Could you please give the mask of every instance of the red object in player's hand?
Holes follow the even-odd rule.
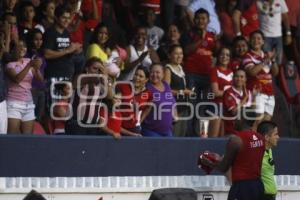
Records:
[[[198,167],[202,169],[207,173],[205,174],[210,174],[212,172],[213,168],[207,165],[206,163],[209,162],[215,163],[219,161],[220,160],[220,156],[217,154],[212,152],[206,151],[202,153],[201,153],[198,159]]]

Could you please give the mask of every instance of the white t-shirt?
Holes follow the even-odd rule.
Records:
[[[140,63],[132,68],[130,71],[126,72],[122,72],[120,75],[119,80],[126,81],[131,81],[133,78],[135,72],[139,65],[141,65],[149,69],[151,64],[152,64],[152,61],[150,57],[150,56],[149,52],[148,54],[141,63]],[[137,51],[133,45],[130,45],[130,53],[129,62],[133,62],[137,60],[143,53],[149,51],[148,47],[146,45],[142,51]]]
[[[266,37],[281,37],[282,35],[282,28],[281,24],[282,18],[282,13],[286,13],[288,12],[288,8],[284,0],[274,0],[274,1],[270,9],[269,1],[259,0],[257,2],[260,24],[260,28]]]
[[[161,28],[157,26],[153,26],[152,28],[147,28],[147,36],[148,46],[154,49],[155,50],[157,50],[159,47],[160,41],[162,38],[164,34],[163,28],[162,30]]]

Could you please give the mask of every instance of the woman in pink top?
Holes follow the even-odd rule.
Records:
[[[25,41],[19,40],[12,51],[13,61],[8,63],[6,67],[6,71],[9,78],[8,87],[7,101],[8,123],[8,133],[16,133],[29,134],[33,132],[33,126],[35,117],[34,112],[34,107],[31,91],[32,84],[31,83],[34,76],[38,80],[43,80],[43,77],[39,69],[42,64],[42,60],[39,58],[34,58],[30,59],[24,57],[26,53],[27,49]]]

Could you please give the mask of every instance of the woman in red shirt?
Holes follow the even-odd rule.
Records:
[[[123,116],[122,123],[122,128],[132,133],[140,134],[141,130],[140,124],[149,109],[149,104],[152,100],[152,95],[150,91],[146,89],[145,85],[148,81],[149,77],[149,72],[147,68],[141,66],[137,68],[134,74],[132,84],[128,83],[124,83],[118,84],[118,88],[122,95],[122,118]]]
[[[222,109],[222,102],[224,91],[230,87],[232,85],[233,73],[229,66],[231,54],[230,49],[226,47],[222,47],[220,51],[217,58],[217,66],[214,67],[211,71],[210,76],[211,88],[212,92],[214,95],[214,99],[212,99],[212,103],[214,103],[213,108],[209,114],[209,116],[211,119],[209,122],[209,132],[208,132],[210,137],[215,137],[222,136],[224,133],[223,122],[220,116]]]

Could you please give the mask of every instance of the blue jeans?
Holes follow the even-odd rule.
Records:
[[[272,52],[274,48],[276,55],[276,61],[278,65],[282,64],[283,45],[282,37],[265,37],[264,50],[264,51],[268,52]]]
[[[210,87],[210,80],[209,76],[193,74],[187,74],[186,76],[188,88],[191,89],[193,89],[194,88],[197,95],[197,102],[201,102],[202,101],[207,100],[207,93]]]
[[[79,74],[82,73],[83,69],[84,69],[85,61],[85,57],[83,52],[82,52],[78,54],[74,54],[72,57],[72,60],[74,64],[75,72],[75,74]]]
[[[207,110],[207,106],[202,106],[198,108],[200,110],[196,110],[197,106],[196,105],[200,102],[205,102],[209,101],[208,98],[210,87],[210,79],[208,75],[187,74],[186,77],[188,84],[188,88],[192,89],[195,88],[194,92],[195,91],[197,95],[196,99],[190,99],[190,102],[194,104],[195,111],[194,113],[198,113],[198,117],[199,116],[203,117],[206,116],[205,111]],[[196,114],[195,115],[191,121],[190,119],[187,123],[187,136],[199,136],[200,130],[200,125],[199,127],[200,122],[198,118],[197,120]]]

